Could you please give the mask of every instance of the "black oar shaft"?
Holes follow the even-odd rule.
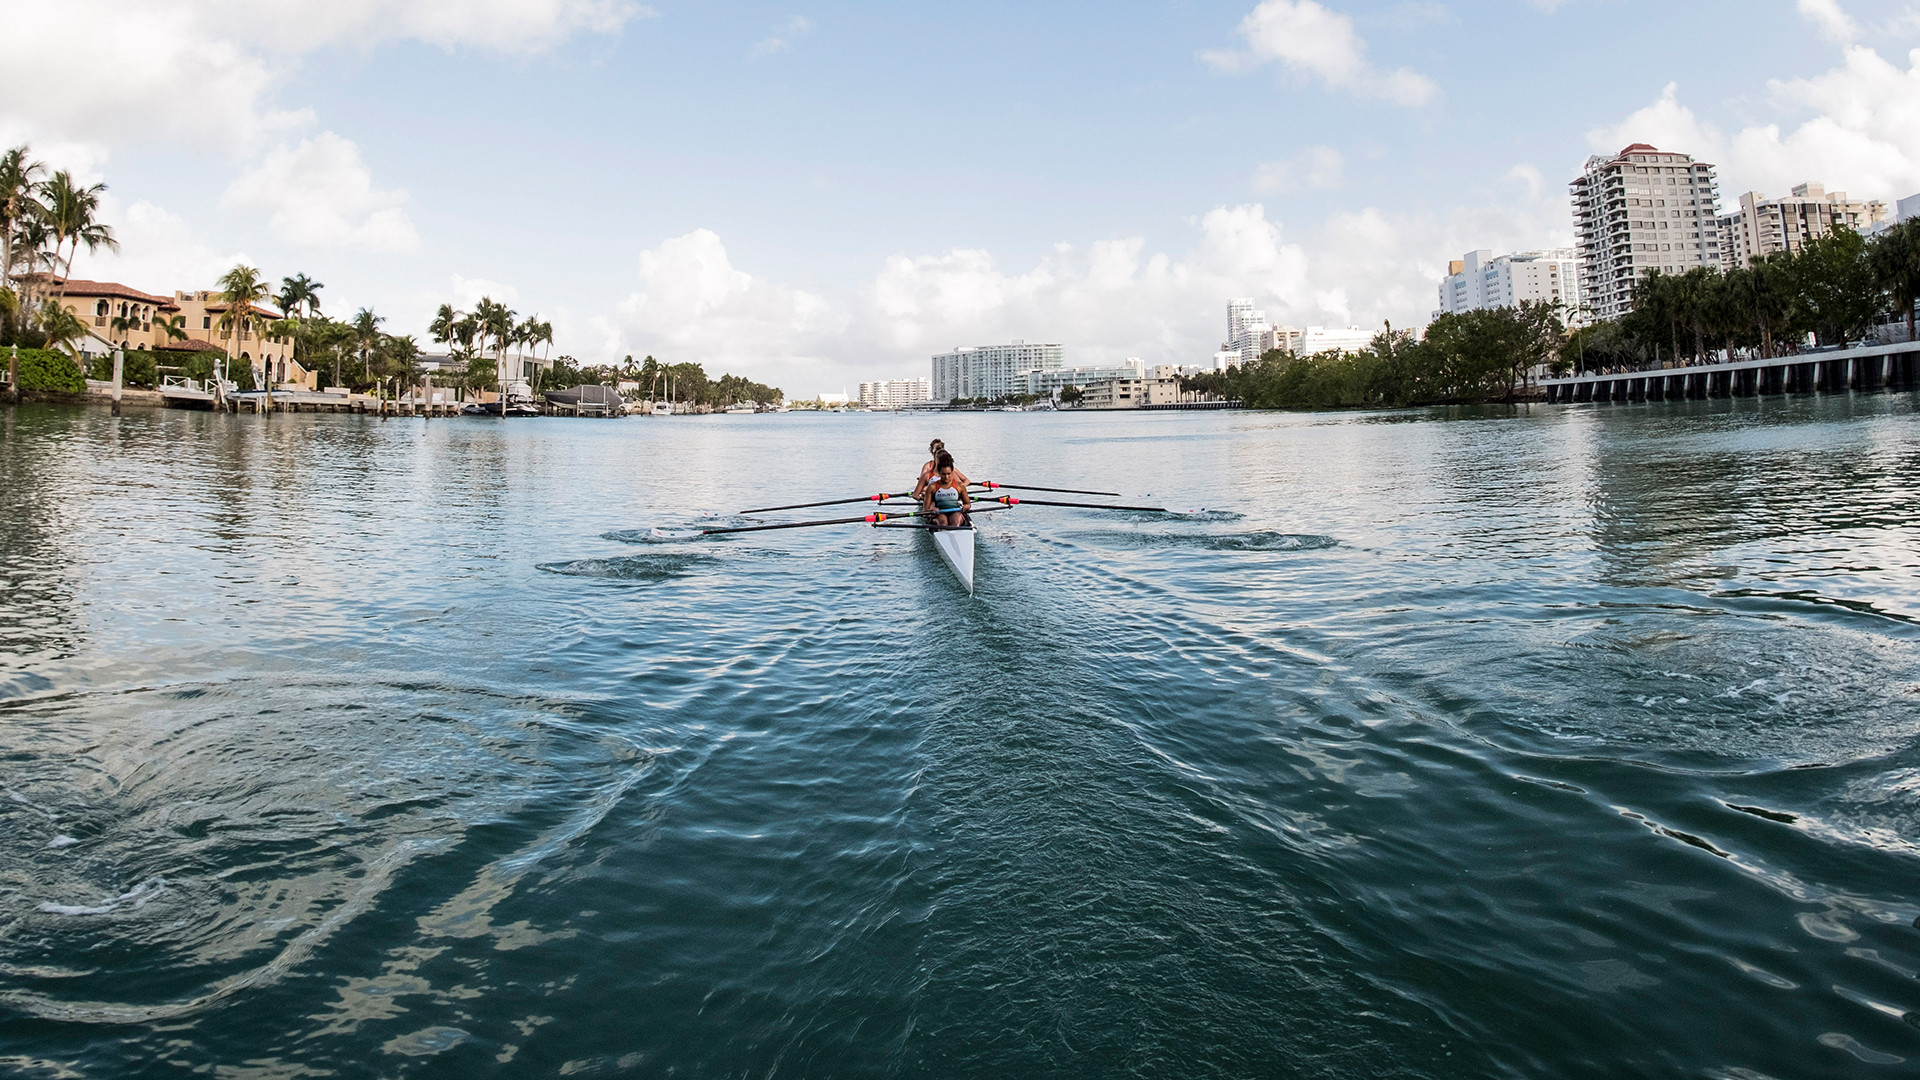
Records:
[[[856,523],[863,523],[868,520],[866,516],[835,519],[739,527],[733,527],[701,530],[700,535],[712,535],[788,529]]]
[[[866,502],[882,502],[890,499],[907,497],[905,493],[895,494],[881,493],[881,494],[851,498],[742,510],[737,513],[745,515],[795,509],[812,508]]]
[[[1120,497],[1120,493],[1074,489],[1065,489],[996,482],[989,481],[981,485],[989,489],[1000,488],[1057,493],[1090,495],[1112,497]]]
[[[739,527],[731,527],[701,530],[697,535],[716,535],[860,523],[876,524],[898,518],[913,518],[958,513],[983,512],[1007,508],[1001,504],[977,504],[970,507],[957,508],[952,510],[885,512],[854,517]]]
[[[1167,513],[1166,509],[1162,507],[1135,506],[1111,504],[1099,504],[1022,499],[1014,500],[1014,505],[1024,505],[1113,510]]]

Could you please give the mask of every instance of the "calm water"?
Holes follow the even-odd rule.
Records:
[[[1920,1065],[1920,421],[1911,395],[1576,408],[1508,415],[788,416],[519,422],[129,413],[27,406],[0,418],[0,1073],[25,1076],[1422,1077],[1911,1075]],[[961,592],[921,535],[860,527],[664,542],[650,532],[741,508],[901,486],[936,433],[974,477],[1112,490],[1210,513],[1174,518],[1031,508],[982,517],[977,599]]]

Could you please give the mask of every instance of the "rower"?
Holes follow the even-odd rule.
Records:
[[[936,474],[926,486],[923,505],[930,523],[946,527],[964,527],[967,523],[967,510],[970,506],[969,481],[957,468],[950,454],[943,450],[938,452],[935,459]]]
[[[942,439],[934,438],[929,445],[929,460],[923,464],[910,497],[924,503],[928,486],[937,479],[938,473],[937,459],[945,449]]]

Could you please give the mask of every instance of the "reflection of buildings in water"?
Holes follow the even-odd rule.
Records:
[[[1753,424],[1755,406],[1746,403],[1696,402],[1635,406],[1610,415],[1607,406],[1593,411],[1600,429],[1593,458],[1590,536],[1600,562],[1600,580],[1626,586],[1688,585],[1762,573],[1791,573],[1799,568],[1783,563],[1772,569],[1740,563],[1753,555],[1741,549],[1779,537],[1829,534],[1875,524],[1873,507],[1888,492],[1910,491],[1912,485],[1896,475],[1898,463],[1858,442],[1869,432],[1857,423],[1840,426],[1824,423],[1846,409],[1843,402],[1797,401],[1773,408],[1765,424]]]

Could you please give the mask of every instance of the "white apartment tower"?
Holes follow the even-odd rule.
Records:
[[[1756,191],[1741,195],[1738,211],[1719,217],[1722,238],[1721,265],[1725,270],[1744,269],[1755,259],[1782,252],[1797,254],[1809,241],[1828,235],[1841,223],[1863,235],[1892,216],[1886,202],[1849,200],[1845,192],[1826,192],[1822,183],[1809,182],[1794,186],[1788,198],[1770,199]]]
[[[932,400],[949,401],[959,398],[995,399],[1026,392],[1027,384],[1024,373],[1031,371],[1049,371],[1061,368],[1064,350],[1061,344],[1030,344],[1017,340],[1010,344],[960,347],[932,358]]]
[[[893,409],[933,400],[930,379],[914,379],[862,382],[859,386],[859,401],[870,408]]]
[[[1434,314],[1457,314],[1473,310],[1517,306],[1526,300],[1563,304],[1563,318],[1577,325],[1580,306],[1578,280],[1580,263],[1574,249],[1563,248],[1518,253],[1495,258],[1489,249],[1476,250],[1449,264],[1449,273],[1439,287],[1439,306]]]
[[[1222,348],[1215,358],[1215,366],[1250,364],[1266,352],[1278,348],[1290,351],[1300,338],[1300,331],[1289,327],[1277,327],[1270,325],[1264,311],[1255,309],[1253,298],[1236,298],[1228,300],[1227,311],[1228,333]]]
[[[1631,311],[1634,283],[1652,269],[1678,274],[1698,266],[1720,266],[1722,247],[1717,213],[1718,201],[1713,165],[1694,161],[1689,155],[1662,151],[1646,144],[1633,144],[1611,158],[1596,156],[1588,159],[1584,173],[1570,184],[1581,265],[1577,288],[1589,315],[1596,320],[1613,320]]]

